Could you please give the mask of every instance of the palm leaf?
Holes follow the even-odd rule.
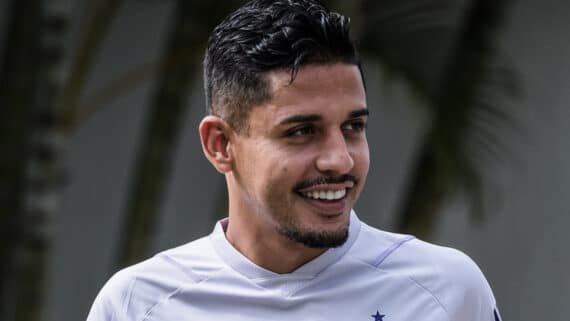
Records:
[[[419,161],[414,169],[416,179],[410,183],[406,202],[403,207],[399,228],[403,231],[414,233],[424,237],[429,237],[430,226],[419,226],[423,224],[433,224],[442,203],[425,204],[424,208],[413,208],[410,203],[420,197],[419,193],[425,193],[425,188],[419,188],[420,185],[430,185],[435,189],[439,189],[436,194],[445,195],[445,200],[461,191],[465,192],[471,204],[472,213],[477,217],[481,216],[483,196],[480,165],[472,155],[485,149],[472,150],[474,144],[487,147],[497,145],[498,139],[491,130],[484,130],[481,120],[491,120],[504,124],[509,117],[496,100],[483,103],[480,97],[490,92],[499,93],[507,93],[510,86],[497,86],[487,80],[495,73],[494,64],[497,55],[494,41],[508,8],[509,1],[474,1],[466,12],[465,22],[455,49],[438,90],[432,98],[432,124],[431,131],[424,142],[420,159],[429,154],[431,162],[426,164]],[[430,178],[441,182],[438,184],[430,183],[422,173],[426,172],[438,173],[442,178]],[[426,223],[422,216],[429,217],[432,223]],[[495,148],[493,153],[497,154],[499,149]]]
[[[120,266],[130,265],[145,258],[155,235],[160,206],[168,178],[178,138],[188,106],[187,101],[188,92],[196,75],[210,30],[214,27],[212,23],[222,18],[235,3],[228,1],[222,4],[210,1],[192,1],[178,0],[175,9],[175,20],[166,49],[163,55],[162,66],[159,70],[158,85],[151,102],[151,109],[138,156],[128,201],[121,242],[117,261]]]
[[[62,99],[63,111],[63,124],[68,132],[76,128],[81,110],[79,107],[80,103],[80,98],[83,93],[88,77],[93,66],[98,49],[101,45],[106,36],[112,22],[116,16],[123,0],[104,0],[97,2],[95,9],[93,9],[83,33],[80,38],[80,42],[75,52],[72,65],[70,69],[70,74],[63,89]]]
[[[0,217],[1,234],[0,315],[1,320],[33,321],[41,318],[44,299],[45,283],[52,239],[51,223],[56,211],[61,177],[62,131],[58,124],[61,108],[58,100],[62,82],[56,76],[62,67],[63,41],[66,32],[69,13],[55,1],[41,1],[13,1],[2,69],[2,78],[0,88],[1,118],[3,123],[1,127],[10,143],[2,142],[3,157],[0,166],[2,185],[0,200],[2,211]]]
[[[514,127],[512,113],[502,103],[507,95],[517,95],[519,91],[515,73],[501,61],[494,39],[498,34],[509,7],[510,1],[493,1],[473,0],[465,3],[450,0],[424,1],[413,0],[401,1],[382,1],[363,0],[354,2],[352,6],[346,7],[353,15],[356,28],[355,34],[364,55],[380,63],[386,73],[405,80],[427,110],[431,124],[428,131],[420,145],[408,184],[403,196],[398,225],[398,230],[424,237],[429,236],[439,211],[446,200],[462,191],[469,198],[474,217],[481,217],[483,200],[481,164],[486,159],[495,161],[504,155],[504,148],[497,136],[497,128]]]

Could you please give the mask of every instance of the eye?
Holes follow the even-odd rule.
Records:
[[[302,125],[304,126],[299,126],[291,129],[286,132],[284,136],[291,137],[298,137],[311,135],[315,133],[315,129],[314,126],[310,125]]]
[[[367,128],[367,124],[364,120],[358,119],[359,120],[354,120],[347,123],[343,125],[343,130],[345,131],[358,132],[363,132]]]

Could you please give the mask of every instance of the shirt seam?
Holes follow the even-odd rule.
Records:
[[[127,292],[125,296],[125,300],[122,308],[124,313],[127,315],[128,315],[128,310],[130,306],[132,297],[133,290],[138,279],[136,278],[134,278],[132,282],[130,282]]]
[[[401,277],[407,278],[426,292],[434,299],[438,306],[440,306],[449,320],[450,316],[449,312],[445,306],[437,296],[434,292],[417,280],[413,276],[406,274]],[[389,275],[393,275],[393,273],[389,272],[362,259],[352,256],[351,258],[364,264],[378,272],[383,272]]]
[[[445,306],[437,296],[434,292],[417,280],[412,276],[411,275],[407,275],[407,277],[424,290],[431,295],[438,304],[444,311],[448,318],[449,320],[450,318],[450,314],[448,310]]]
[[[373,265],[376,269],[390,273],[379,267],[390,255],[394,253],[399,249],[405,244],[410,241],[416,239],[415,237],[410,235],[403,238],[393,243],[388,249],[383,252]],[[406,274],[407,277],[418,286],[428,293],[437,303],[443,310],[450,320],[450,315],[448,310],[443,303],[433,291],[414,278],[412,275]]]
[[[169,299],[176,294],[181,291],[182,286],[180,286],[163,298],[158,301],[148,309],[143,318],[142,321],[149,320],[150,320],[151,314],[154,312],[155,308],[164,302]]]
[[[142,321],[150,320],[151,315],[157,307],[165,302],[174,296],[181,292],[184,285],[181,285],[161,299],[156,302],[148,309],[143,318]],[[215,274],[223,270],[224,270],[223,266],[222,268],[218,269],[214,272],[213,273],[214,275],[209,277],[203,278],[199,281],[192,284],[194,286],[196,286],[213,278]]]
[[[409,241],[410,241],[416,238],[413,236],[406,236],[391,244],[389,248],[381,253],[379,257],[373,265],[372,263],[373,266],[379,268],[379,267],[389,256],[395,252],[403,245]]]
[[[194,272],[191,268],[189,269],[188,269],[183,265],[179,263],[175,260],[169,256],[165,254],[161,254],[161,255],[156,256],[163,259],[173,266],[175,268],[179,270],[189,279],[196,283],[202,282],[203,278],[203,277]]]
[[[414,236],[408,235],[392,243],[387,250],[383,251],[373,264],[362,259],[354,256],[350,254],[350,257],[372,267],[378,271],[382,271],[386,273],[391,274],[390,272],[384,270],[380,266],[388,257],[394,253],[399,249],[405,244],[410,241],[416,239]],[[450,315],[448,310],[434,292],[414,278],[412,275],[406,274],[405,276],[418,286],[428,293],[437,303],[443,310],[449,319]]]

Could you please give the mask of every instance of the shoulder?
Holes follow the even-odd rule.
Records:
[[[495,306],[495,300],[488,282],[475,262],[463,252],[449,247],[440,246],[419,240],[411,236],[382,231],[363,225],[360,238],[362,243],[361,248],[376,249],[376,251],[368,250],[365,258],[368,262],[384,272],[410,279],[434,297],[447,312],[452,320],[494,320],[493,313]]]
[[[88,321],[140,320],[150,311],[155,304],[177,292],[181,287],[190,286],[199,282],[208,277],[208,274],[221,268],[220,264],[210,247],[210,243],[206,237],[179,247],[162,252],[147,260],[121,270],[113,275],[105,284],[97,296],[89,314]]]
[[[496,305],[494,296],[486,279],[478,266],[471,258],[461,251],[447,247],[434,245],[420,240],[415,239],[402,247],[391,259],[385,262],[385,269],[400,269],[421,286],[433,294],[449,313],[457,318],[461,316],[476,316],[468,320],[493,320],[493,311]]]

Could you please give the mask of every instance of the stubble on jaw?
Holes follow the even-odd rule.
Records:
[[[293,200],[295,192],[291,191],[290,198],[285,198],[282,193],[275,191],[269,187],[267,195],[267,204],[270,204],[268,212],[272,213],[273,218],[277,224],[276,231],[279,235],[283,236],[289,240],[303,245],[310,248],[317,249],[324,249],[342,246],[348,238],[349,222],[336,230],[319,230],[303,224],[294,214],[293,203],[300,200]]]
[[[322,176],[317,178],[303,180],[295,184],[291,192],[291,198],[286,198],[280,193],[270,188],[268,190],[267,198],[270,205],[269,212],[274,213],[273,216],[277,223],[276,230],[279,235],[283,236],[289,240],[303,245],[309,248],[318,249],[325,249],[339,247],[343,245],[347,240],[349,235],[349,221],[343,226],[335,230],[322,230],[316,229],[310,226],[305,226],[293,212],[293,203],[300,201],[294,200],[297,190],[315,185],[326,184],[342,183],[346,181],[351,181],[356,185],[360,180],[355,176],[346,174],[335,177]]]
[[[289,224],[281,224],[278,228],[278,233],[288,238],[289,240],[300,243],[310,248],[322,249],[338,247],[342,246],[348,238],[349,225],[347,222],[347,225],[336,231],[324,231],[304,230],[300,227]]]

